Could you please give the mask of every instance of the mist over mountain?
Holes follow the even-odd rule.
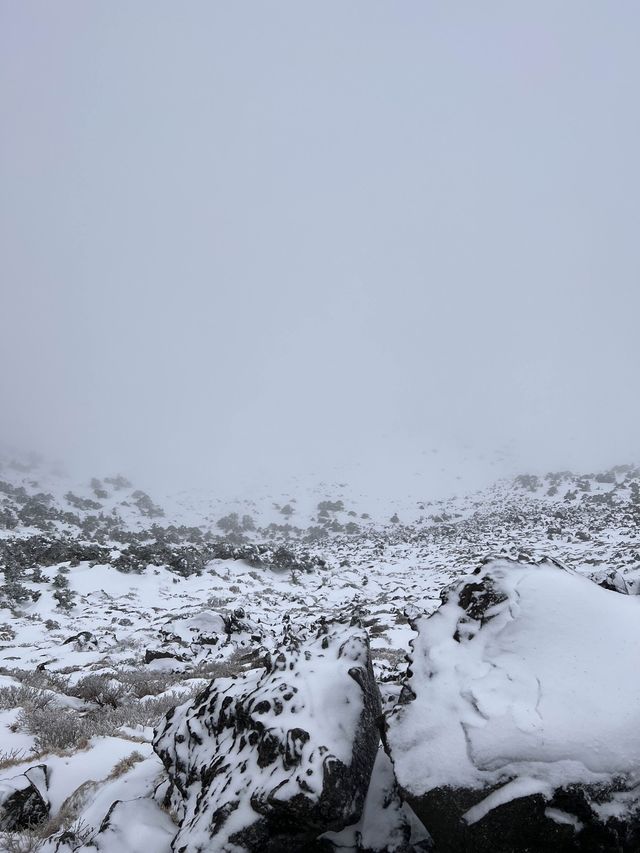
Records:
[[[59,457],[91,474],[121,469],[161,486],[266,482],[284,475],[323,475],[354,462],[372,472],[383,491],[386,461],[413,474],[421,453],[437,448],[461,460],[507,450],[520,470],[606,466],[638,458],[637,337],[639,250],[636,85],[638,12],[575,3],[453,8],[409,2],[400,10],[380,4],[279,4],[277,9],[194,3],[187,11],[166,3],[114,9],[67,0],[53,9],[3,3],[0,42],[4,70],[0,90],[6,122],[0,143],[2,293],[2,429],[4,440]]]

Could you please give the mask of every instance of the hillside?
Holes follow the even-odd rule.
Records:
[[[605,472],[522,475],[479,492],[435,502],[397,502],[386,518],[371,517],[362,498],[350,498],[348,486],[289,495],[287,500],[209,502],[205,513],[171,497],[150,496],[120,475],[75,484],[37,464],[6,461],[0,471],[0,566],[4,573],[0,620],[0,735],[2,778],[10,781],[36,765],[47,765],[46,818],[31,829],[0,820],[9,842],[67,835],[66,846],[45,845],[45,850],[81,850],[102,827],[98,849],[135,850],[140,841],[127,841],[124,822],[107,844],[103,821],[113,801],[140,799],[155,851],[168,850],[173,825],[152,795],[164,771],[151,746],[154,731],[166,710],[197,695],[213,679],[260,671],[266,655],[277,655],[285,637],[310,638],[319,623],[363,627],[383,712],[392,712],[401,696],[417,619],[436,612],[443,592],[489,558],[498,556],[533,565],[545,557],[609,589],[635,594],[640,590],[640,468],[622,465]],[[324,840],[324,849],[364,850],[362,837],[373,836],[367,850],[427,849],[428,840],[414,814],[397,796],[392,817],[374,831],[373,824]],[[399,819],[405,827],[406,848],[394,847],[389,840]],[[390,774],[381,753],[373,777],[379,781]]]

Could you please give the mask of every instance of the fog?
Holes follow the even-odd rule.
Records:
[[[155,485],[233,490],[291,475],[348,477],[357,468],[377,490],[403,488],[403,478],[452,469],[460,477],[490,459],[497,474],[512,469],[591,468],[640,458],[638,368],[640,174],[639,161],[640,6],[631,2],[298,2],[42,2],[1,0],[0,262],[1,268],[0,382],[1,441],[57,457],[90,473],[120,470]]]

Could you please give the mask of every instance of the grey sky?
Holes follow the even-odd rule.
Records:
[[[1,392],[3,438],[83,461],[97,470],[119,468],[174,483],[230,482],[246,473],[272,476],[274,470],[318,470],[354,458],[394,460],[439,446],[510,447],[524,465],[593,465],[640,457],[638,374],[640,152],[640,6],[634,2],[190,2],[0,1],[0,164]]]

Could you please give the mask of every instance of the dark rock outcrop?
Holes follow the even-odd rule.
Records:
[[[49,815],[49,803],[46,795],[48,782],[47,765],[38,765],[29,769],[23,774],[0,781],[0,830],[9,832],[22,830],[30,828],[46,820]]]
[[[148,664],[156,660],[163,659],[173,659],[179,662],[184,662],[188,659],[186,656],[176,652],[161,649],[157,650],[151,649],[146,649],[145,654],[144,663]]]

